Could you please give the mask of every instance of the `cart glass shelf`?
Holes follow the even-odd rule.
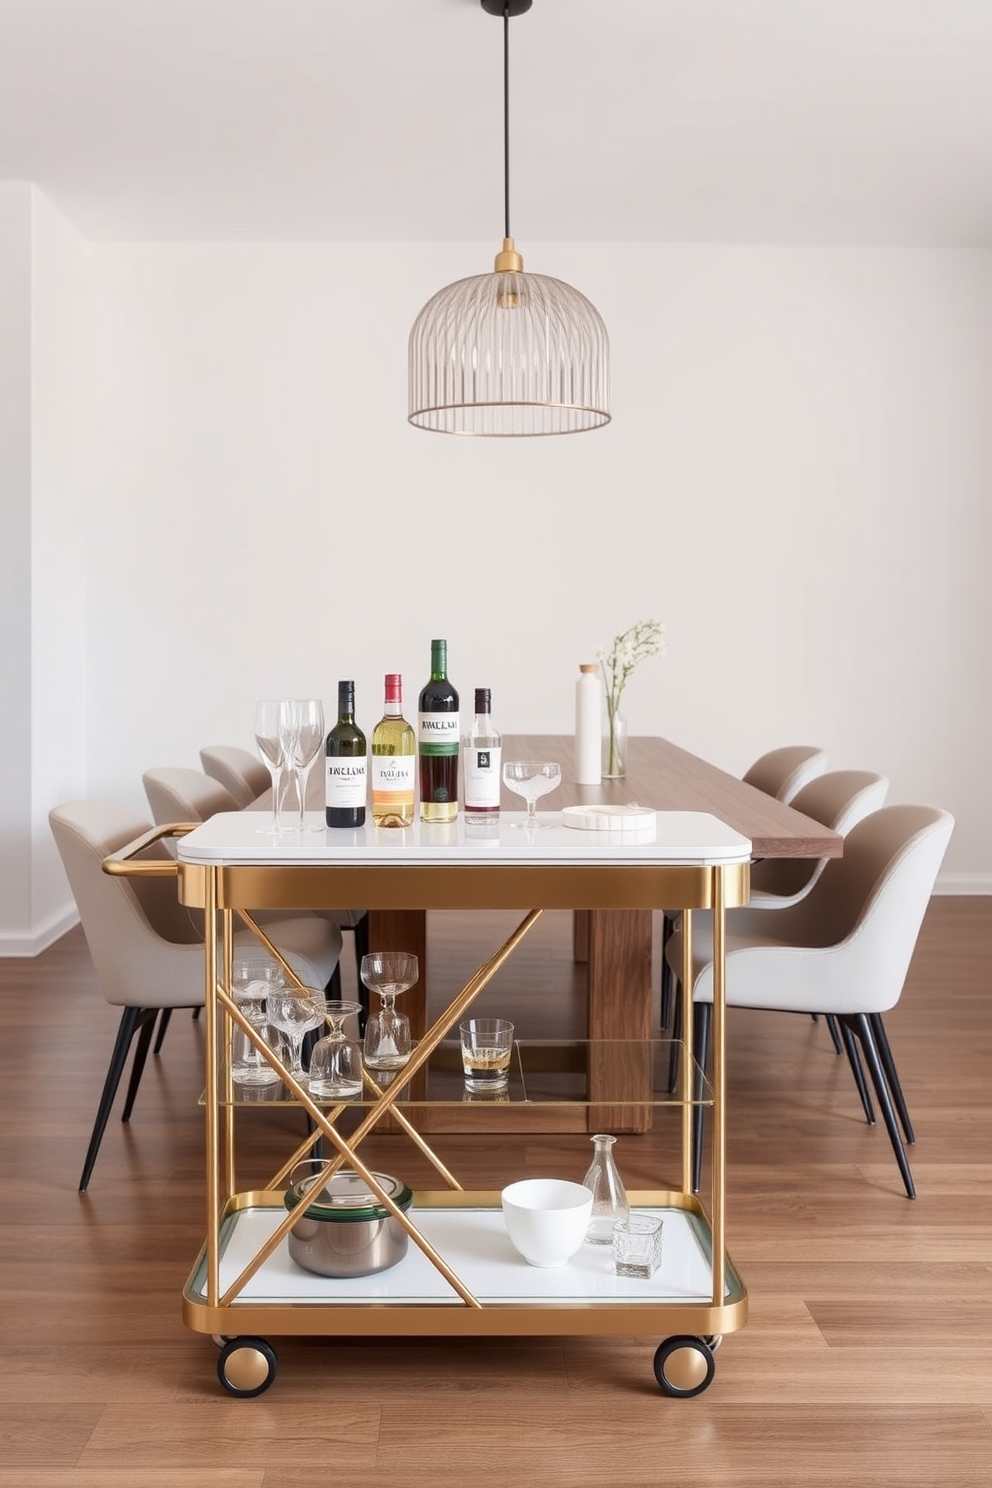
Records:
[[[500,1092],[472,1093],[464,1089],[459,1043],[445,1040],[433,1052],[426,1067],[397,1099],[401,1107],[455,1105],[496,1107],[500,1105],[617,1105],[616,1089],[623,1085],[623,1106],[712,1105],[712,1087],[696,1062],[688,1057],[683,1043],[666,1040],[517,1040],[514,1045],[507,1088]],[[282,1081],[266,1085],[233,1084],[230,1099],[221,1096],[221,1103],[242,1107],[296,1104]],[[380,1095],[403,1075],[403,1070],[383,1072],[366,1069],[369,1086],[364,1096],[343,1102],[348,1106],[374,1105]],[[340,1103],[321,1099],[315,1103],[329,1109]]]

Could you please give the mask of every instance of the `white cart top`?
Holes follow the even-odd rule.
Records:
[[[494,863],[513,865],[726,865],[750,861],[751,841],[709,813],[657,811],[649,827],[632,831],[580,830],[564,826],[560,812],[539,812],[540,829],[524,828],[525,812],[501,812],[498,828],[467,826],[461,814],[453,825],[416,822],[408,829],[376,828],[370,822],[358,829],[327,829],[318,813],[308,813],[306,834],[294,828],[277,834],[267,828],[265,812],[247,810],[215,815],[177,841],[178,856],[182,862],[215,866],[252,865],[375,865],[444,863],[449,866]]]

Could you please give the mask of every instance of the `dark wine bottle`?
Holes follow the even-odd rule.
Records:
[[[419,694],[418,739],[420,801],[420,817],[423,822],[446,823],[455,822],[458,812],[458,769],[460,742],[459,713],[459,695],[447,678],[447,641],[435,639],[431,641],[431,677]]]
[[[355,687],[353,679],[338,682],[338,719],[326,738],[326,826],[333,828],[356,828],[365,823],[367,791],[367,743],[364,733],[356,726],[354,717]]]

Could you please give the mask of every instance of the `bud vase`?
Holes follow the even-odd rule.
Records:
[[[602,760],[602,778],[623,778],[626,774],[627,748],[627,725],[625,717],[615,708],[612,714],[608,711],[604,714]]]

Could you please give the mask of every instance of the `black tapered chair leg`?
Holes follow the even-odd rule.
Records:
[[[682,1023],[682,1006],[679,980],[673,977],[673,1007],[669,1061],[668,1094],[674,1095],[677,1089],[681,1058]]]
[[[893,1107],[868,1014],[844,1015],[841,1021],[847,1024],[857,1036],[860,1042],[891,1143],[904,1183],[908,1197],[915,1200],[916,1192],[910,1167]]]
[[[158,1029],[153,1048],[153,1055],[158,1056],[161,1051],[171,1018],[172,1008],[163,1008],[159,1018]]]
[[[911,1145],[915,1144],[915,1133],[910,1119],[881,1014],[875,1013],[869,1015],[869,1020],[875,1039],[881,1063],[903,1131],[906,1142]]]
[[[85,1191],[88,1185],[113,1103],[125,1065],[128,1052],[142,1012],[139,1007],[124,1007],[112,1053],[79,1183],[79,1192]]]
[[[696,1101],[692,1113],[692,1191],[698,1194],[700,1189],[704,1132],[705,1107],[702,1103],[706,1073],[709,1067],[710,1041],[712,1022],[712,1003],[703,1002],[693,1005],[693,1046],[694,1058],[699,1072],[695,1082]]]
[[[325,986],[325,994],[328,1000],[343,1000],[342,981],[340,962],[337,962]]]
[[[132,1063],[132,1068],[121,1119],[124,1123],[129,1122],[140,1083],[148,1052],[151,1045],[157,1014],[156,1009],[144,1009],[140,1011],[136,1028],[138,1039]]]
[[[370,1010],[370,993],[361,978],[362,958],[369,953],[370,947],[369,915],[365,912],[353,928],[354,948],[358,978],[358,998],[361,1009],[359,1021],[361,1031],[363,1035]]]
[[[839,1056],[845,1052],[845,1048],[842,1035],[840,1031],[837,1019],[835,1015],[829,1013],[826,1017],[827,1027],[831,1037],[836,1055]]]
[[[662,917],[661,956],[661,974],[660,983],[661,995],[659,1024],[662,1032],[668,1031],[673,1013],[675,989],[675,978],[666,956],[666,949],[674,931],[674,919],[666,911]]]
[[[841,1037],[868,1124],[876,1125],[876,1118],[858,1050],[857,1038],[846,1024],[839,1024]]]

